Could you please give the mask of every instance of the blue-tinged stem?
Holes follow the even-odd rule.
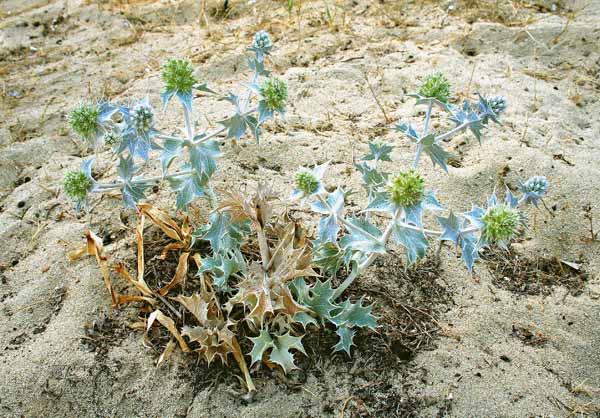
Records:
[[[186,128],[188,139],[190,141],[192,141],[194,136],[192,123],[191,122],[191,116],[189,110],[184,104],[183,109],[184,107],[184,112]]]
[[[422,152],[423,147],[422,144],[417,144],[417,148],[414,162],[413,163],[413,169],[416,169],[420,160],[420,159]]]
[[[242,109],[245,111],[251,100],[253,91],[251,87],[250,89],[249,87],[247,95],[244,101]],[[253,86],[256,82],[258,78],[258,73],[259,72],[255,71],[252,78],[252,84]]]
[[[425,137],[427,135],[429,128],[430,120],[432,112],[433,104],[433,103],[434,102],[430,101],[426,115],[424,127],[422,132],[421,137]]]

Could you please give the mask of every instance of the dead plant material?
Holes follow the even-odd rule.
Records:
[[[520,254],[513,250],[509,251],[498,249],[490,249],[483,254],[483,258],[486,262],[488,269],[493,276],[493,282],[496,286],[518,294],[539,295],[549,295],[555,287],[560,286],[567,288],[570,294],[574,296],[581,294],[589,277],[588,273],[574,264],[562,261],[555,257],[550,258],[541,256],[529,257]]]

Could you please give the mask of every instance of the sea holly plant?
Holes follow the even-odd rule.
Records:
[[[448,80],[439,72],[426,78],[416,96],[418,104],[427,104],[426,120],[420,134],[412,124],[400,123],[396,128],[417,144],[417,152],[412,167],[392,173],[381,171],[379,162],[391,160],[392,146],[373,142],[369,144],[369,151],[355,167],[361,174],[363,186],[367,194],[365,208],[356,214],[347,213],[345,202],[346,191],[340,187],[329,193],[322,184],[327,164],[301,169],[296,176],[296,187],[291,197],[310,205],[312,211],[320,215],[317,237],[313,244],[313,263],[330,278],[346,265],[349,274],[340,286],[333,290],[330,279],[315,286],[315,296],[326,294],[325,300],[319,299],[319,307],[335,305],[337,299],[354,280],[366,271],[377,257],[387,253],[392,244],[403,247],[408,265],[412,264],[425,255],[432,240],[452,242],[459,250],[469,272],[482,249],[494,245],[505,247],[518,235],[526,224],[523,207],[532,203],[535,207],[548,190],[548,182],[545,177],[535,176],[519,185],[521,196],[517,197],[507,188],[502,199],[493,192],[483,207],[475,205],[469,211],[457,212],[443,208],[434,191],[427,189],[425,180],[417,169],[422,153],[429,155],[434,164],[439,165],[447,172],[448,153],[442,148],[442,141],[468,128],[480,141],[483,128],[491,121],[499,124],[499,117],[506,109],[506,101],[500,97],[486,99],[480,95],[477,104],[466,100],[460,108],[450,103],[451,91]],[[431,115],[434,106],[448,112],[456,127],[439,134],[428,132]],[[425,227],[424,218],[425,213],[431,213],[441,229]],[[326,309],[320,311],[320,319],[335,322],[335,318]],[[382,227],[372,216],[385,220]],[[312,293],[299,290],[299,294]],[[343,342],[345,336],[339,335]]]
[[[98,150],[109,145],[118,157],[118,181],[107,183],[97,181],[92,174],[93,159],[86,160],[80,170],[68,172],[64,180],[64,191],[74,202],[77,209],[88,207],[89,198],[92,193],[121,192],[125,207],[133,208],[145,199],[146,191],[157,182],[166,181],[177,195],[176,204],[178,209],[184,209],[197,198],[208,198],[214,208],[218,205],[210,180],[216,169],[216,158],[220,156],[221,137],[230,138],[236,141],[249,133],[259,142],[262,123],[276,115],[284,116],[288,95],[287,84],[281,79],[272,75],[265,67],[266,59],[273,47],[270,36],[262,30],[255,35],[248,50],[253,54],[247,61],[252,74],[251,80],[242,94],[220,94],[198,80],[191,63],[187,59],[169,58],[162,66],[161,77],[164,85],[161,97],[164,110],[175,99],[180,103],[185,125],[180,134],[168,134],[157,127],[158,116],[148,97],[136,100],[127,105],[105,101],[82,103],[72,110],[69,116],[69,123],[73,131]],[[197,131],[193,110],[193,102],[196,92],[216,98],[234,106],[234,114],[218,122],[221,126],[215,130]],[[146,176],[142,173],[153,165],[147,163],[153,159],[159,160],[163,174],[157,176]]]

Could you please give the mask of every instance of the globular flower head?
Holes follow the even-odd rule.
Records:
[[[154,121],[154,113],[152,108],[145,100],[137,103],[132,107],[131,112],[131,122],[134,128],[138,133],[142,133],[146,132],[152,128]]]
[[[74,109],[71,112],[69,116],[69,123],[72,129],[83,138],[88,140],[96,137],[101,130],[101,125],[99,121],[100,110],[96,104],[92,103],[82,103]]]
[[[498,116],[499,116],[503,113],[504,113],[507,107],[507,102],[505,98],[501,96],[496,96],[490,99],[489,100],[489,105],[492,111]]]
[[[432,98],[437,100],[443,103],[447,103],[451,96],[451,87],[449,82],[445,76],[440,72],[427,76],[421,85],[418,94],[426,98]]]
[[[193,74],[193,69],[191,63],[185,59],[169,58],[164,65],[163,63],[162,72],[162,78],[165,85],[165,90],[171,92],[180,92],[187,93],[191,92],[192,88],[197,82],[197,81]]]
[[[534,205],[537,206],[538,202],[547,192],[549,187],[549,183],[546,177],[542,176],[535,176],[528,179],[525,183],[521,183],[519,190],[523,193],[525,201]]]
[[[410,207],[421,202],[425,196],[425,190],[424,179],[414,170],[401,172],[391,180],[389,187],[390,199],[392,203],[405,207]]]
[[[256,50],[261,50],[265,52],[272,48],[272,42],[269,34],[266,31],[262,30],[255,34],[253,40],[252,44],[252,48]]]
[[[270,112],[277,111],[282,113],[284,112],[288,97],[288,92],[287,83],[283,80],[277,77],[272,77],[265,80],[260,87],[259,91],[263,101]]]
[[[481,219],[483,223],[482,234],[482,238],[489,242],[494,242],[502,245],[509,241],[517,234],[520,224],[521,219],[518,211],[503,204],[489,207]]]
[[[78,170],[76,171],[70,171],[65,174],[63,181],[63,185],[65,192],[70,198],[76,202],[81,202],[85,201],[88,192],[92,185],[92,182],[86,174],[84,170]]]
[[[301,170],[296,174],[295,181],[295,185],[298,190],[302,192],[306,195],[310,195],[317,191],[319,187],[319,181],[311,170]]]

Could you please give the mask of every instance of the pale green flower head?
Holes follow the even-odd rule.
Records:
[[[407,171],[401,172],[392,179],[389,185],[390,200],[395,204],[405,207],[410,207],[421,202],[425,196],[425,188],[424,179],[414,170]]]

